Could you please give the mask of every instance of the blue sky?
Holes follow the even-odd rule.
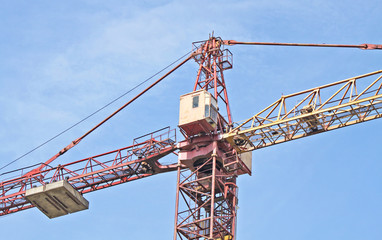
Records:
[[[212,31],[224,39],[247,41],[336,43],[351,44],[372,43],[381,44],[381,1],[304,1],[300,0],[236,1],[115,1],[1,1],[0,14],[0,110],[0,166],[4,165],[68,127],[120,95],[190,50],[192,41],[205,40]],[[239,183],[238,239],[313,239],[382,239],[382,206],[380,146],[381,119],[256,151],[253,155],[253,176],[240,176]],[[84,195],[90,202],[90,210],[50,220],[35,208],[0,218],[2,237],[23,240],[27,235],[32,239],[171,239],[173,232],[176,174],[168,173]],[[382,52],[353,49],[330,49],[233,46],[229,48],[234,55],[234,68],[225,73],[234,121],[245,120],[286,93],[291,93],[381,69]],[[169,78],[88,137],[58,161],[65,163],[130,145],[135,137],[168,126],[177,127],[179,95],[191,92],[196,75],[196,63],[189,62]],[[45,161],[135,95],[136,91],[76,128],[12,165],[7,170]],[[174,155],[165,161],[177,161]]]

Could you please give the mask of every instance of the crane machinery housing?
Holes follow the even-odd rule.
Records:
[[[238,204],[238,194],[237,177],[244,174],[252,174],[252,151],[266,147],[372,120],[382,117],[382,70],[376,71],[292,94],[282,96],[264,109],[246,120],[239,122],[233,122],[224,74],[225,71],[233,67],[232,53],[225,46],[240,45],[259,45],[356,48],[367,50],[382,49],[382,45],[368,44],[355,45],[242,42],[231,40],[224,40],[211,34],[208,40],[194,42],[191,54],[175,67],[84,135],[73,141],[45,163],[11,171],[5,174],[0,184],[0,215],[5,215],[36,207],[50,219],[89,208],[89,203],[83,195],[90,192],[165,172],[176,171],[177,175],[174,239],[212,239],[225,240],[236,239],[236,223]],[[179,119],[179,130],[183,137],[182,141],[177,142],[175,129],[167,127],[135,139],[130,146],[69,163],[56,165],[52,164],[57,158],[76,145],[89,134],[192,58],[198,65],[197,75],[192,92],[180,96]],[[165,165],[161,164],[158,160],[170,153],[178,156],[178,161]]]

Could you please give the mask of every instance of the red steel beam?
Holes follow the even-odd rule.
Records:
[[[84,134],[80,137],[73,141],[71,143],[56,154],[39,167],[25,174],[25,176],[32,175],[37,173],[43,169],[46,165],[48,165],[56,159],[62,155],[75,146],[82,140],[91,133],[122,110],[141,96],[168,76],[192,58],[193,55],[191,55],[188,57],[156,81],[137,95],[128,102],[121,107],[90,130]]]
[[[362,44],[356,45],[336,44],[321,44],[301,43],[282,43],[262,42],[246,42],[231,40],[226,40],[222,42],[224,43],[222,44],[229,45],[259,45],[280,46],[293,46],[314,47],[330,47],[351,48],[357,48],[365,50],[376,50],[374,49],[380,50],[382,49],[382,45],[380,44]]]

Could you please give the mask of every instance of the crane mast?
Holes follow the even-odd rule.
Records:
[[[51,218],[86,209],[89,203],[81,196],[86,193],[165,172],[177,171],[177,181],[174,231],[173,240],[186,239],[193,240],[206,239],[227,240],[236,239],[238,196],[237,176],[252,173],[252,151],[258,149],[376,119],[382,118],[382,70],[358,76],[296,93],[283,96],[270,105],[248,119],[237,123],[233,122],[224,75],[224,71],[233,68],[232,53],[224,46],[239,45],[255,45],[356,48],[367,50],[382,49],[382,45],[370,44],[351,45],[244,42],[225,40],[211,35],[208,40],[193,43],[193,51],[187,58],[111,115],[82,136],[73,141],[46,162],[1,174],[0,191],[0,216],[35,207]],[[185,139],[176,143],[176,131],[168,127],[137,138],[130,146],[62,165],[52,166],[53,161],[80,142],[89,134],[190,59],[194,59],[198,66],[197,74],[192,92],[180,96],[179,123],[178,127]],[[171,153],[175,153],[178,157],[177,161],[163,166],[158,160]]]
[[[180,101],[180,108],[179,127],[186,139],[178,144],[179,151],[179,164],[185,165],[186,169],[178,169],[175,225],[174,232],[174,239],[233,239],[235,235],[236,225],[237,197],[238,190],[236,185],[237,175],[251,173],[251,154],[237,154],[234,148],[220,137],[232,124],[232,119],[229,104],[227,90],[224,78],[224,71],[232,68],[232,54],[228,49],[224,49],[223,40],[212,36],[206,41],[193,43],[198,47],[192,55],[198,65],[198,72],[192,93],[181,96]],[[226,113],[227,119],[222,116],[222,112]]]

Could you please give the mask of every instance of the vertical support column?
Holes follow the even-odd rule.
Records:
[[[176,192],[175,213],[174,234],[174,238],[172,239],[176,240],[177,238],[177,228],[178,218],[179,200],[179,189],[180,179],[181,169],[180,164],[178,161],[177,178],[177,188]]]
[[[219,156],[217,154],[217,148],[215,148],[212,154],[198,165],[195,170],[191,171],[178,169],[177,197],[175,222],[174,239],[183,239],[202,240],[206,239],[213,240],[231,240],[235,238],[236,207],[237,203],[237,195],[236,176],[225,171],[221,164]]]
[[[214,238],[214,234],[215,216],[215,199],[216,193],[215,195],[216,185],[216,159],[217,161],[216,154],[216,146],[215,147],[212,156],[212,167],[211,186],[211,192],[210,211],[210,234],[209,239],[213,240]],[[214,141],[214,145],[216,145],[216,141],[215,143]]]

